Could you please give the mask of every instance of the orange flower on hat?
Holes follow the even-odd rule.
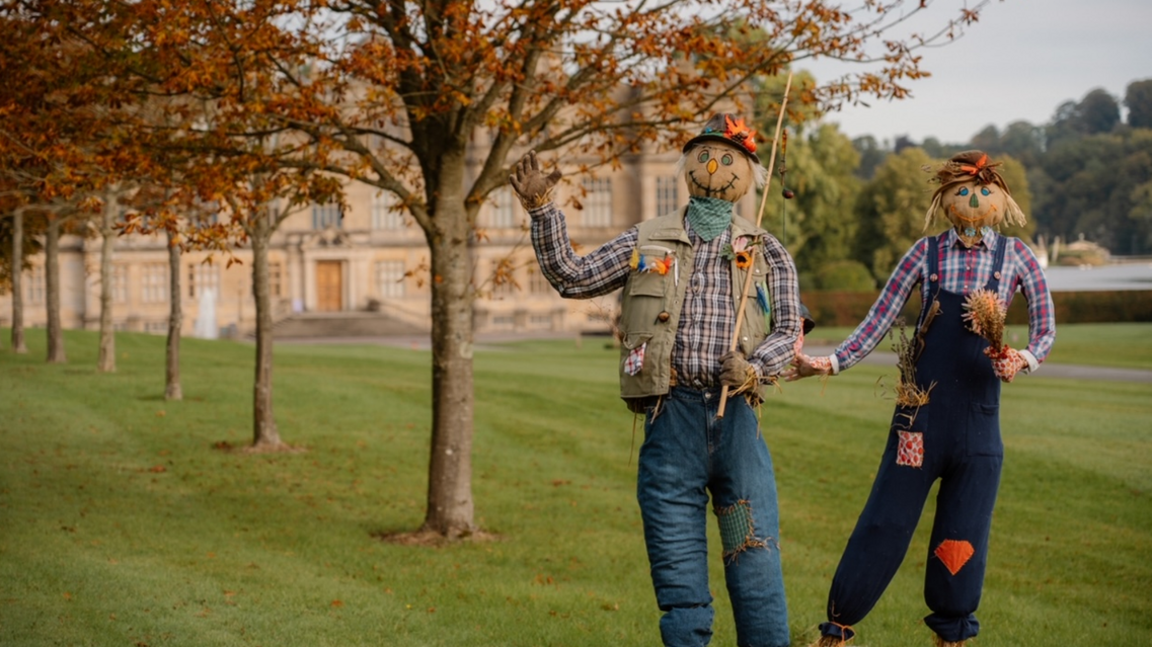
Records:
[[[974,176],[979,174],[984,169],[988,162],[988,154],[983,154],[976,162],[974,166],[965,164],[960,165],[960,170],[964,171]]]
[[[726,115],[725,118],[725,136],[740,144],[751,153],[755,153],[757,146],[755,140],[756,131],[747,127],[743,118],[739,118],[735,120]]]

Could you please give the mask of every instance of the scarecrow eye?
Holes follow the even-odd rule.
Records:
[[[990,195],[991,191],[986,187],[982,188],[981,189],[981,195],[986,196]]]
[[[726,166],[732,165],[733,161],[733,157],[729,154],[724,154],[721,159],[721,162]]]
[[[962,187],[957,191],[957,195],[963,196],[967,196],[969,193],[969,189],[966,187]]]
[[[698,161],[705,164],[709,159],[709,152],[706,150],[702,150],[698,156]]]

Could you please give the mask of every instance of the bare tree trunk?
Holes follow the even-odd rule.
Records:
[[[12,327],[11,332],[12,352],[25,355],[28,351],[25,342],[23,316],[23,299],[22,280],[24,260],[23,256],[24,234],[23,229],[24,215],[22,210],[17,209],[14,214],[12,261],[11,275],[12,283]]]
[[[273,355],[272,317],[268,278],[268,245],[272,232],[270,213],[261,213],[256,219],[250,235],[253,257],[253,286],[256,304],[256,351],[254,397],[254,448],[274,448],[282,445],[273,414],[272,381]]]
[[[117,202],[114,193],[110,191],[105,194],[100,231],[102,238],[100,265],[101,286],[100,291],[100,318],[99,351],[97,368],[98,372],[116,372],[115,352],[115,336],[113,326],[113,265],[112,261],[115,232],[113,228],[117,206]]]
[[[48,222],[45,249],[45,269],[47,324],[47,363],[66,363],[66,358],[61,325],[60,310],[59,243],[61,224],[60,218],[54,215],[49,215]]]
[[[453,540],[474,533],[474,503],[471,489],[474,397],[473,388],[473,344],[472,305],[474,297],[470,274],[471,262],[468,244],[468,225],[463,217],[444,219],[455,230],[443,232],[434,238],[430,246],[433,272],[432,291],[433,415],[426,518],[420,531],[433,531]]]
[[[169,289],[170,311],[167,342],[166,365],[166,379],[165,400],[182,400],[182,388],[180,378],[180,351],[182,320],[182,296],[180,278],[180,264],[181,254],[179,246],[175,241],[173,232],[170,228],[167,233],[167,239],[169,259]]]

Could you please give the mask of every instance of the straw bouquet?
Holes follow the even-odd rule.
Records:
[[[969,329],[976,334],[985,338],[990,344],[989,356],[994,359],[1003,356],[1008,347],[1003,343],[1003,335],[1007,312],[1006,304],[995,292],[984,289],[980,289],[973,292],[965,298],[963,317]]]

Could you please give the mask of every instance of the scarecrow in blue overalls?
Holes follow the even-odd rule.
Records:
[[[1034,372],[1049,353],[1055,334],[1052,302],[1042,270],[1031,250],[1019,239],[1003,236],[993,230],[1003,222],[1023,224],[1024,218],[997,169],[981,151],[959,153],[939,168],[934,179],[939,182],[925,221],[929,227],[941,209],[953,226],[943,233],[918,240],[904,256],[864,321],[829,357],[808,357],[800,353],[786,379],[794,380],[813,375],[835,375],[868,355],[889,331],[915,286],[919,284],[923,307],[913,336],[901,333],[896,345],[901,373],[896,390],[897,403],[883,457],[869,497],[838,566],[829,595],[826,622],[820,625],[820,647],[843,644],[856,634],[852,627],[870,612],[902,562],[933,482],[941,480],[926,567],[924,598],[932,613],[925,618],[937,645],[955,647],[976,635],[980,626],[974,614],[980,600],[986,564],[990,526],[1004,457],[998,416],[1001,382],[1011,382],[1018,371]],[[1004,312],[1018,288],[1028,301],[1029,343],[1025,350],[1010,349],[1001,339]]]

